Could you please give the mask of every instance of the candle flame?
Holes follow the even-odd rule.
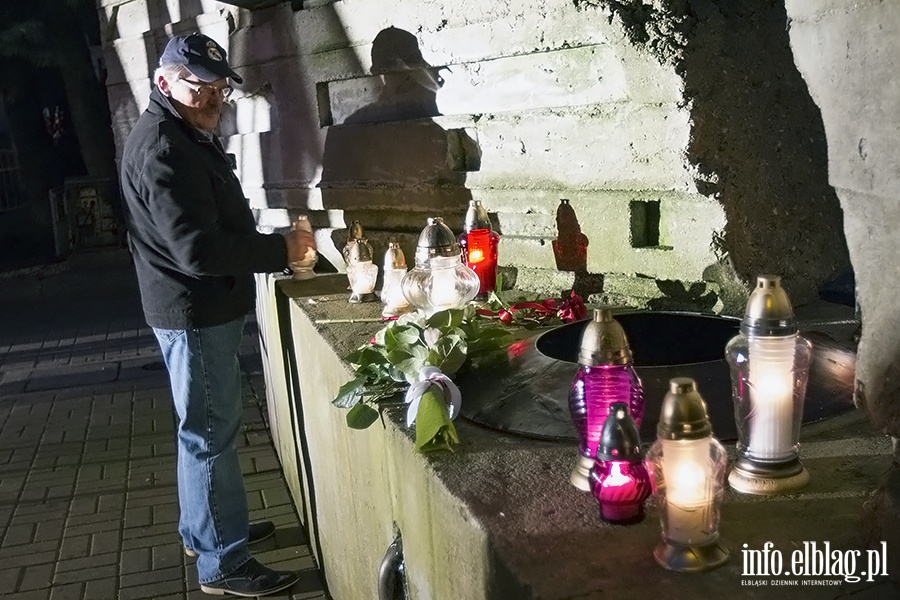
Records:
[[[610,469],[610,474],[603,480],[602,487],[618,487],[630,484],[632,483],[632,478],[626,475],[621,472],[621,465],[617,462],[613,462]]]

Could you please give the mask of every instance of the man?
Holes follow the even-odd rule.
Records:
[[[261,596],[285,589],[297,581],[298,574],[271,570],[250,557],[247,545],[274,533],[272,522],[249,525],[246,495],[234,442],[239,432],[242,413],[238,353],[245,315],[254,307],[253,273],[282,271],[289,263],[301,260],[315,244],[311,234],[297,229],[282,236],[257,233],[254,220],[226,154],[213,132],[218,124],[224,101],[231,90],[226,79],[243,82],[227,63],[225,50],[206,35],[192,34],[171,39],[161,57],[149,103],[127,139],[122,156],[122,181],[126,222],[146,319],[160,344],[170,378],[177,416],[179,528],[187,555],[196,555],[201,591],[215,595]]]

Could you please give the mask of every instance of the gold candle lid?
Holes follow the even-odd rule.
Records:
[[[594,309],[593,318],[586,326],[582,334],[578,359],[578,363],[584,366],[596,366],[604,364],[626,364],[632,362],[632,356],[627,338],[620,324],[613,318],[611,309],[606,307]]]
[[[743,319],[740,328],[742,333],[750,335],[762,335],[781,336],[788,335],[798,332],[790,300],[786,292],[781,285],[781,277],[776,275],[760,275],[757,279],[757,284],[748,301]]]
[[[351,240],[348,244],[348,252],[347,256],[349,264],[364,262],[370,262],[373,260],[371,247],[365,238]]]
[[[399,269],[403,270],[407,269],[407,265],[405,256],[398,242],[394,241],[389,241],[388,249],[385,252],[383,263],[384,269]]]
[[[712,434],[711,424],[708,416],[706,403],[697,390],[696,382],[690,378],[671,378],[669,391],[663,401],[660,419],[657,428],[657,435],[659,439],[670,440],[690,440],[701,439]]]

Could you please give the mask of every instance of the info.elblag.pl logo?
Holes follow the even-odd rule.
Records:
[[[847,550],[833,549],[828,541],[822,543],[805,541],[802,546],[785,555],[781,550],[775,549],[773,542],[766,542],[761,549],[749,549],[747,544],[743,544],[742,557],[742,577],[765,577],[770,579],[750,580],[742,580],[743,585],[839,585],[843,582],[854,583],[864,580],[871,582],[877,577],[887,576],[887,543],[883,541],[880,548],[861,550]]]

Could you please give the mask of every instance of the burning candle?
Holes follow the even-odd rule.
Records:
[[[675,378],[670,381],[670,389],[664,400],[657,430],[658,438],[649,451],[646,459],[658,505],[663,539],[654,552],[654,557],[661,566],[674,571],[700,571],[713,568],[727,561],[728,552],[718,544],[720,508],[724,493],[724,481],[727,464],[727,455],[721,444],[713,437],[705,403],[697,391],[695,382],[688,378]]]
[[[459,236],[458,242],[462,250],[462,257],[467,266],[475,272],[479,280],[479,290],[475,298],[478,302],[486,300],[491,292],[495,291],[498,265],[498,250],[500,235],[492,230],[492,225],[487,211],[479,200],[470,200],[464,224],[464,233]]]
[[[592,493],[599,502],[601,518],[607,521],[622,524],[638,522],[643,519],[643,502],[649,494],[651,487],[648,475],[642,463],[640,438],[636,424],[628,412],[628,405],[624,403],[614,403],[607,418],[604,422],[594,465],[590,473],[590,484]]]
[[[755,408],[755,414],[750,424],[747,448],[750,453],[761,458],[780,458],[790,453],[794,445],[792,441],[793,409],[793,366],[797,334],[787,336],[767,338],[751,337],[749,341],[749,352],[752,359],[749,365],[748,388],[751,403]]]
[[[798,334],[790,302],[777,276],[764,275],[757,278],[757,286],[751,295],[741,323],[740,334],[729,341],[724,354],[731,370],[735,416],[738,429],[737,458],[728,480],[732,488],[743,493],[771,494],[797,491],[807,484],[809,476],[799,459],[799,436],[812,349],[808,341]]]
[[[478,290],[479,280],[475,273],[462,263],[460,247],[455,237],[440,217],[428,218],[428,224],[420,235],[416,251],[416,266],[404,276],[401,286],[404,295],[412,306],[423,310],[428,317],[441,310],[463,307],[474,298]]]
[[[623,402],[638,428],[643,420],[644,406],[642,385],[634,367],[628,340],[621,326],[613,317],[610,308],[595,309],[593,319],[586,325],[581,337],[578,359],[580,366],[568,396],[570,414],[579,436],[579,450],[581,455],[570,476],[571,484],[587,492],[591,489],[588,477],[598,451],[598,446],[605,422],[614,403]]]
[[[710,451],[710,440],[706,438],[697,440],[661,440],[663,457],[663,477],[666,483],[666,496],[667,528],[665,534],[670,541],[687,545],[703,545],[709,542],[710,508],[713,500],[712,467],[709,457]]]

